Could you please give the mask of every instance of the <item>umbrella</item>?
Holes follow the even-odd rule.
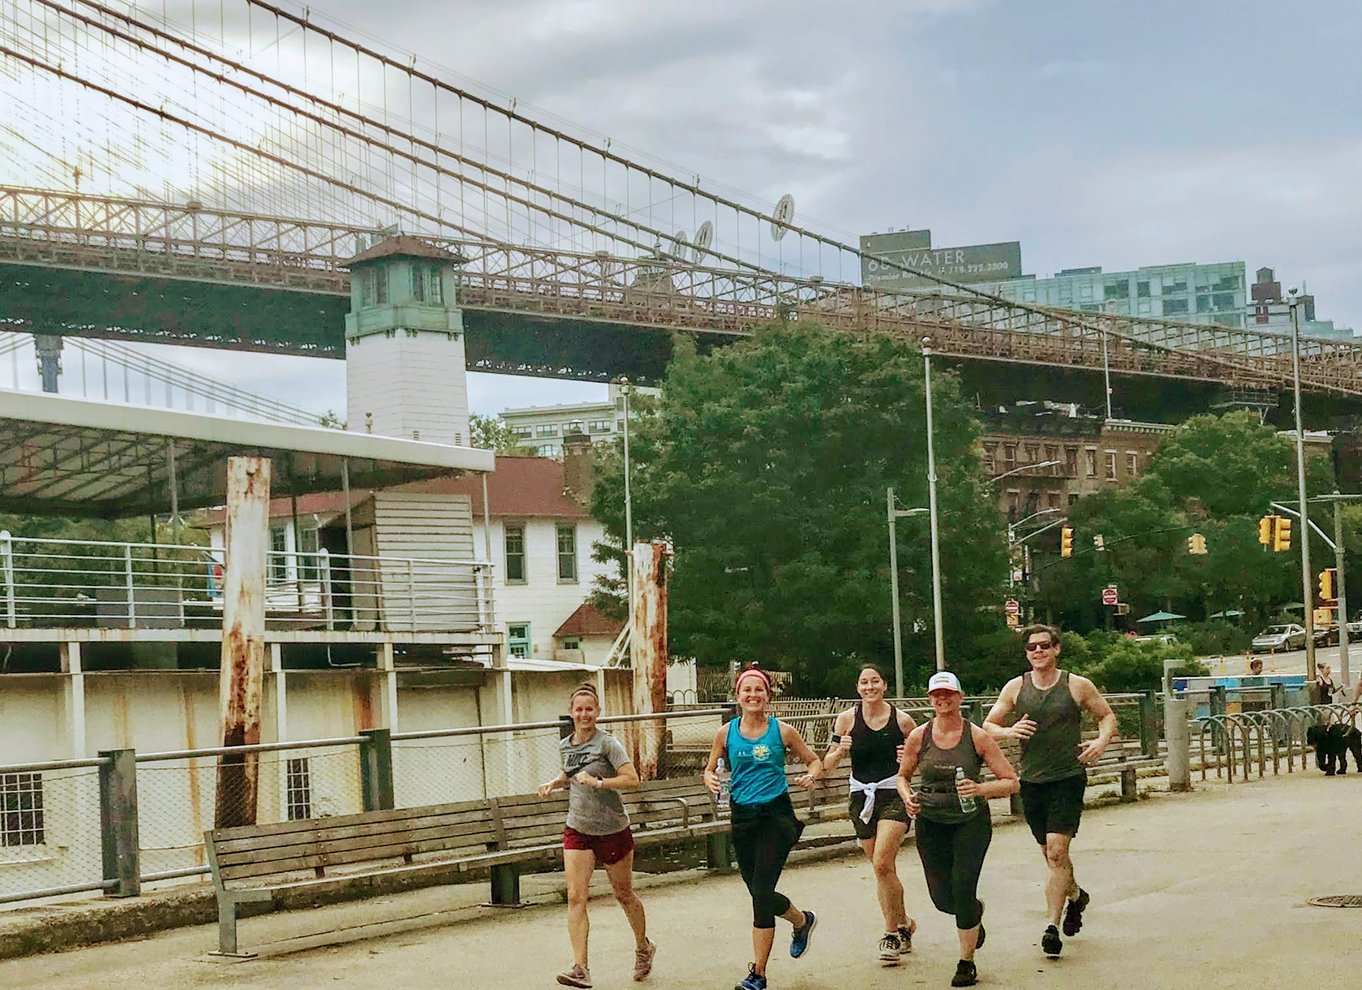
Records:
[[[1139,623],[1171,621],[1185,618],[1185,616],[1178,614],[1165,611],[1159,611],[1135,620]]]
[[[1243,616],[1243,611],[1236,609],[1228,609],[1211,614],[1208,618],[1212,619],[1221,618],[1235,618]]]

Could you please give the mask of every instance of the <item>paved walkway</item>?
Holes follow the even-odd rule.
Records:
[[[1357,853],[1362,774],[1327,779],[1313,772],[1257,783],[1213,786],[1189,795],[1153,795],[1139,804],[1090,810],[1075,846],[1080,880],[1094,895],[1085,929],[1054,963],[1040,955],[1042,863],[1027,830],[1014,824],[997,829],[980,890],[988,905],[989,944],[980,953],[981,986],[1040,987],[1357,987],[1362,969],[1362,910],[1321,909],[1304,904],[1313,895],[1362,893],[1362,856]],[[165,988],[277,988],[450,988],[553,987],[553,975],[569,958],[562,905],[537,906],[514,912],[449,911],[448,893],[423,893],[243,921],[247,944],[329,930],[320,940],[277,943],[260,960],[228,964],[208,959],[214,928],[191,928],[126,943],[0,963],[0,986],[75,990],[103,984]],[[947,987],[957,953],[950,922],[930,910],[915,853],[908,848],[899,862],[919,928],[915,953],[898,969],[880,969],[871,955],[880,930],[869,869],[859,857],[791,864],[781,887],[798,902],[818,910],[822,919],[809,955],[797,962],[784,955],[789,933],[782,925],[770,973],[773,989]],[[651,986],[673,990],[729,988],[747,967],[749,918],[739,878],[692,875],[649,883],[644,895],[654,936],[661,946]],[[622,915],[607,896],[593,901],[593,972],[601,990],[627,987],[632,944]],[[409,920],[371,924],[396,910]]]

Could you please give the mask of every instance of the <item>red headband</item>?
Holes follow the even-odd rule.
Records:
[[[751,675],[759,676],[763,681],[769,693],[771,689],[771,684],[770,679],[766,672],[760,668],[754,666],[745,669],[738,674],[734,683],[734,690],[736,691],[744,678]]]

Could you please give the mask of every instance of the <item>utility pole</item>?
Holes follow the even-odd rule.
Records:
[[[1337,609],[1336,615],[1339,632],[1339,659],[1342,683],[1346,687],[1350,687],[1349,654],[1349,647],[1344,567],[1344,546],[1341,513],[1341,497],[1333,499],[1335,557]],[[1337,489],[1333,495],[1339,496]]]
[[[931,385],[931,337],[924,337],[923,342],[928,468],[930,543],[932,573],[936,670],[946,670],[944,644],[942,590],[939,554],[939,539],[936,484],[937,480],[934,455],[933,407]]]
[[[1299,321],[1297,289],[1291,286],[1289,306],[1292,329],[1292,367],[1294,402],[1295,439],[1298,481],[1298,496],[1303,524],[1308,520],[1304,449],[1304,433],[1302,423],[1299,348]],[[1314,681],[1316,670],[1309,537],[1309,525],[1302,525],[1301,542],[1301,564],[1303,619],[1306,632],[1306,680]]]

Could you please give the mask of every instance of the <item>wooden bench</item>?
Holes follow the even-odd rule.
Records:
[[[271,901],[276,893],[381,877],[489,870],[492,906],[518,906],[521,873],[561,864],[561,837],[568,801],[562,793],[543,798],[533,794],[207,831],[205,844],[218,903],[220,955],[247,959],[255,954],[239,951],[237,929],[238,904]],[[732,859],[728,844],[729,821],[698,777],[652,780],[623,795],[637,845],[646,846],[675,841],[706,840],[710,868],[727,868]],[[847,771],[842,767],[810,791],[792,790],[796,810],[805,821],[828,821],[847,813]],[[791,781],[803,770],[790,768]]]

